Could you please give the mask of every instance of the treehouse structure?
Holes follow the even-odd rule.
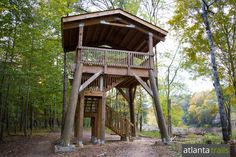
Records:
[[[165,40],[166,31],[143,20],[120,9],[90,13],[74,16],[62,17],[62,31],[64,52],[75,52],[74,64],[72,69],[73,73],[72,89],[70,101],[65,119],[65,125],[63,136],[67,139],[74,123],[74,132],[78,143],[82,146],[83,128],[83,121],[84,117],[91,117],[92,133],[91,138],[93,142],[105,143],[105,128],[107,127],[119,135],[123,139],[127,139],[131,136],[136,136],[135,124],[134,101],[136,88],[139,84],[149,93],[154,100],[155,107],[158,117],[158,123],[163,140],[168,140],[166,128],[159,101],[156,83],[156,72],[154,68],[154,58],[153,47],[158,43]],[[116,88],[128,102],[129,106],[130,119],[121,116],[106,104],[106,93],[113,88]]]

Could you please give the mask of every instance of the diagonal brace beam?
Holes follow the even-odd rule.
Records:
[[[134,73],[133,74],[136,79],[141,85],[148,93],[152,98],[153,96],[153,92],[152,91],[148,86],[142,79],[143,78],[141,78]]]
[[[121,94],[126,100],[128,102],[129,102],[129,98],[127,94],[127,93],[124,92],[121,88],[117,88],[118,90]]]
[[[100,70],[100,71],[96,73],[92,76],[80,86],[79,91],[79,93],[82,91],[91,83],[102,74],[103,70]]]

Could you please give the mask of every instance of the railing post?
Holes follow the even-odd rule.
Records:
[[[130,68],[131,64],[130,66],[131,59],[130,61],[131,57],[130,55],[131,55],[129,51],[128,53],[128,75],[130,75]]]
[[[153,69],[154,60],[153,53],[153,49],[152,51],[153,47],[153,34],[149,32],[149,68],[152,69]]]
[[[104,68],[104,73],[108,72],[107,71],[107,56],[106,51],[103,51],[104,55],[104,62],[103,60]]]

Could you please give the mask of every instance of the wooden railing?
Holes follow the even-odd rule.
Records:
[[[120,83],[126,79],[126,77],[121,77],[117,75],[108,75],[103,78],[105,78],[104,81],[104,90],[107,91],[108,91],[113,88]],[[85,91],[100,91],[100,77],[99,77],[96,79],[88,85],[85,89]],[[87,75],[83,75],[85,76],[82,76],[81,84],[82,84],[88,80],[91,76]],[[73,71],[73,66],[72,69]]]
[[[148,53],[139,52],[127,51],[110,49],[98,48],[86,47],[82,47],[80,56],[81,62],[85,63],[83,64],[96,65],[105,65],[109,66],[128,67],[145,68],[149,68],[149,62],[150,54]]]
[[[107,106],[106,107],[106,126],[116,133],[117,134],[123,137],[129,137],[131,133],[131,130],[134,125],[126,118],[122,117],[118,112],[114,111],[111,107]]]

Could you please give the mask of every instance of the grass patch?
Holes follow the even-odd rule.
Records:
[[[207,134],[204,136],[203,142],[206,143],[209,141],[210,141],[215,144],[217,144],[221,143],[222,139],[222,137],[218,135],[211,133]]]
[[[236,138],[236,129],[233,129],[232,131],[232,135],[231,139],[235,140]]]
[[[139,132],[140,137],[141,136],[153,138],[160,138],[160,133],[157,131],[141,131],[143,132]]]

